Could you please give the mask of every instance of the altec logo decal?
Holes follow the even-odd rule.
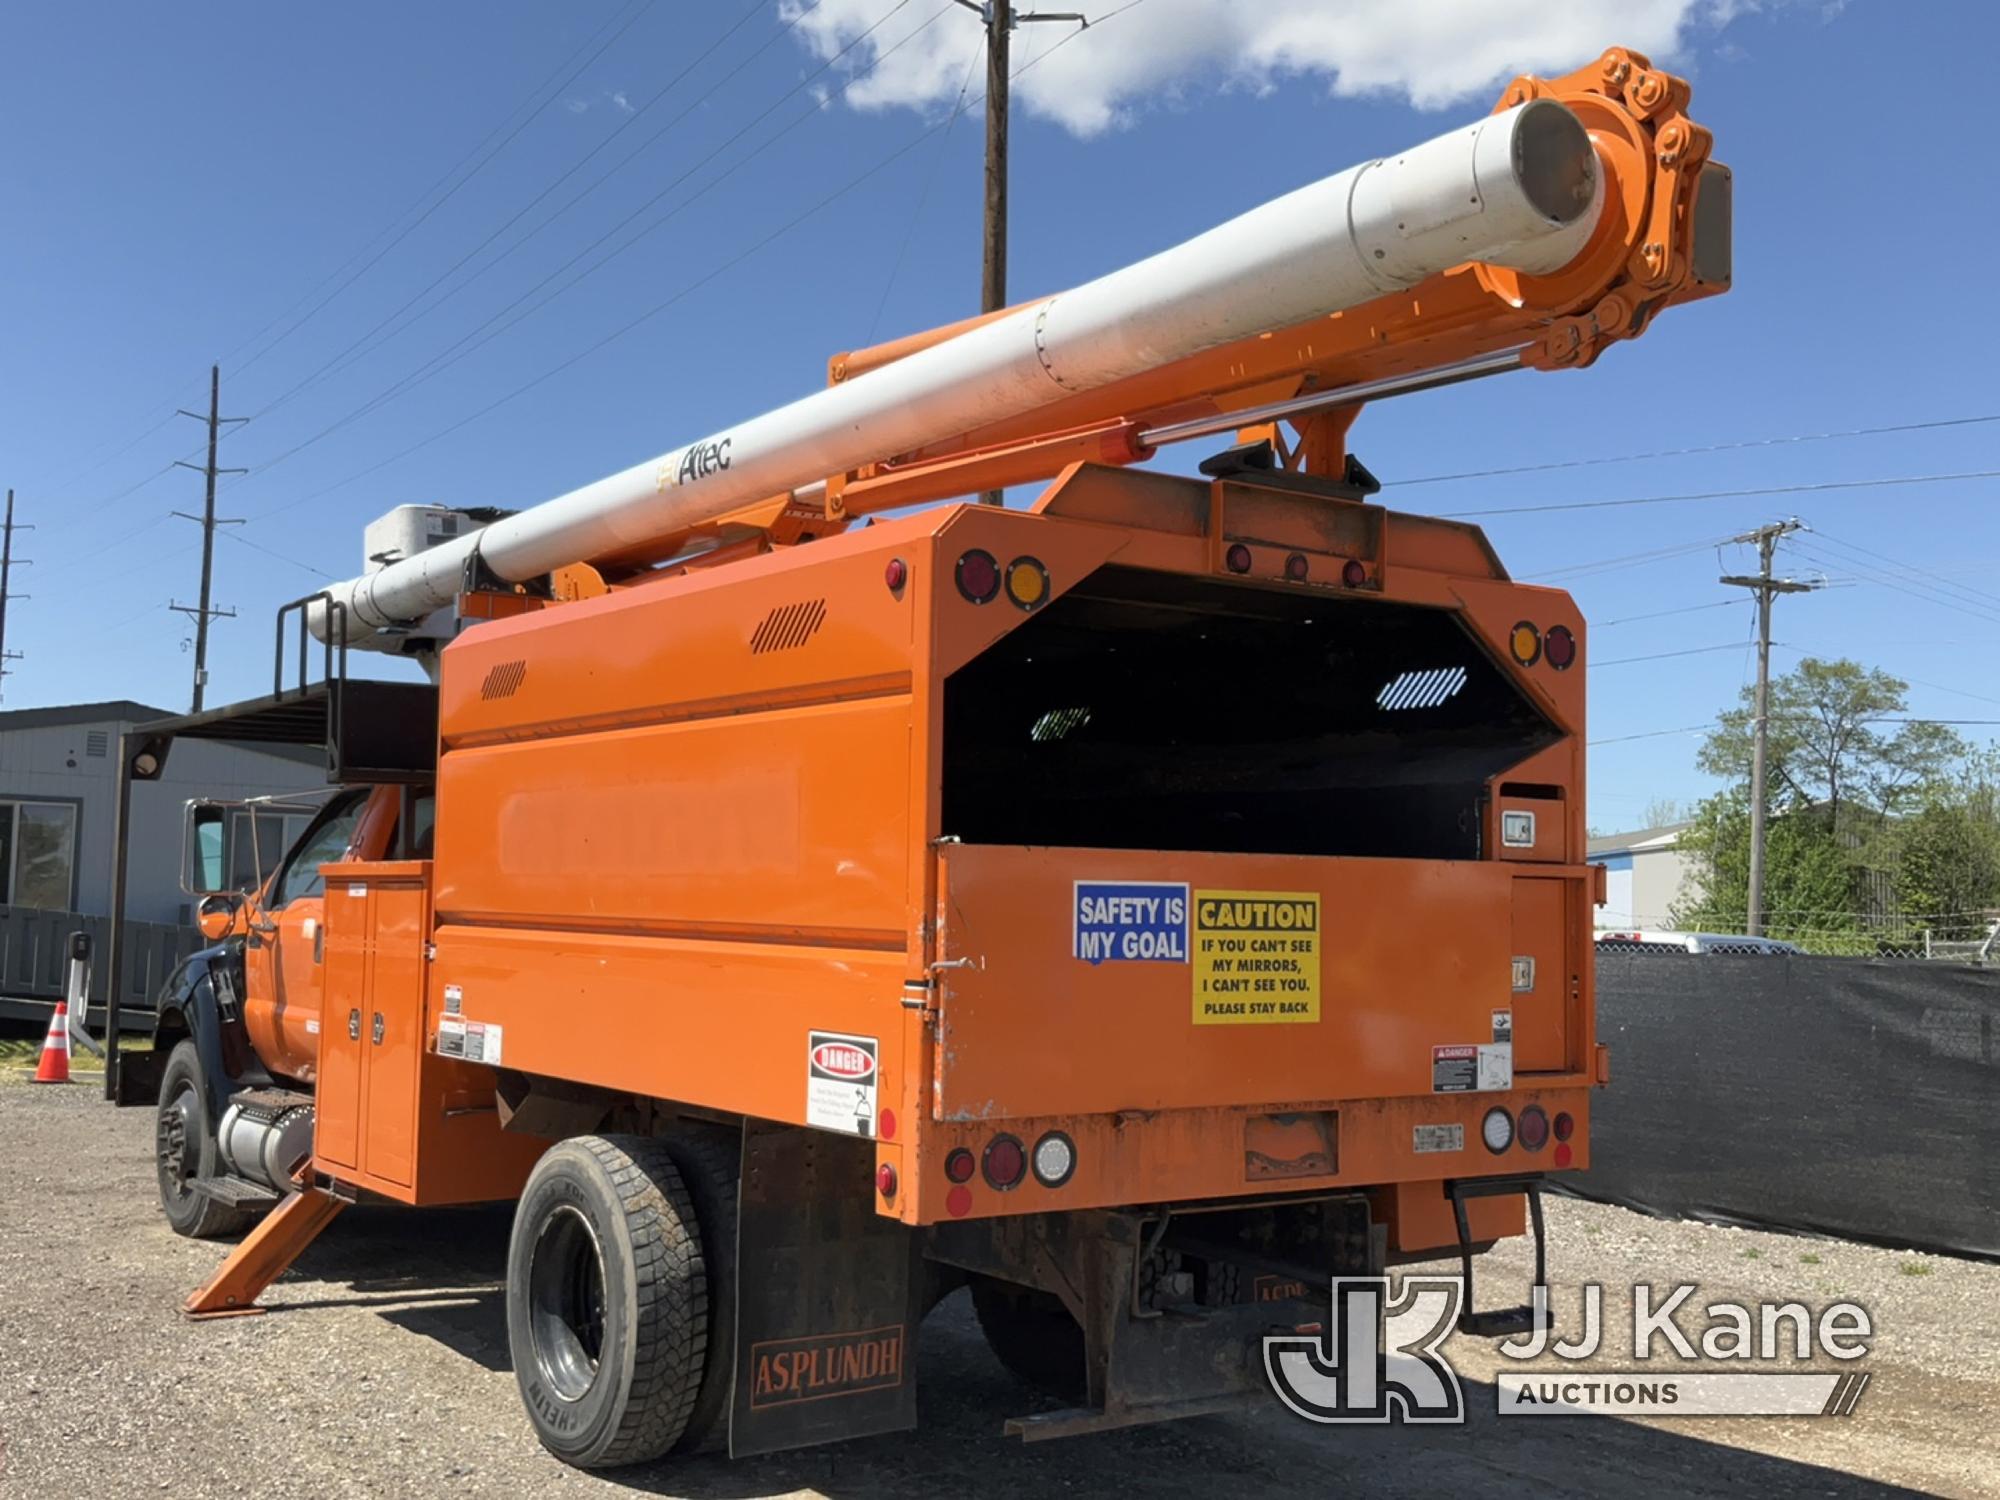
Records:
[[[813,1048],[812,1059],[814,1067],[832,1078],[849,1081],[862,1081],[873,1075],[875,1068],[875,1058],[860,1046],[838,1042],[824,1042]]]
[[[732,439],[726,437],[717,442],[692,445],[683,454],[676,477],[676,483],[685,484],[729,468],[731,463],[730,452]]]
[[[751,1348],[751,1408],[758,1409],[901,1386],[904,1372],[904,1330],[899,1324],[855,1333],[830,1334],[760,1343]]]

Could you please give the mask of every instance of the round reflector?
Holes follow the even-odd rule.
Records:
[[[1518,1137],[1520,1145],[1528,1151],[1539,1151],[1547,1143],[1550,1131],[1550,1122],[1545,1112],[1539,1106],[1530,1106],[1522,1111],[1518,1125]]]
[[[1557,625],[1549,628],[1544,637],[1544,651],[1548,663],[1553,669],[1566,670],[1574,663],[1577,652],[1575,637],[1567,626]]]
[[[983,604],[992,600],[998,593],[1000,586],[1000,574],[998,564],[991,554],[979,549],[966,551],[958,560],[955,569],[955,580],[961,595],[974,604]]]
[[[1032,1165],[1035,1176],[1044,1186],[1052,1188],[1063,1186],[1075,1171],[1076,1155],[1073,1143],[1062,1131],[1050,1131],[1039,1140],[1034,1149]]]
[[[1242,543],[1230,545],[1225,555],[1226,565],[1231,572],[1242,574],[1250,570],[1252,559],[1250,549]]]
[[[1026,1154],[1021,1142],[1010,1135],[1002,1134],[994,1138],[986,1147],[982,1163],[982,1171],[988,1184],[997,1190],[1006,1191],[1018,1186],[1026,1171]]]
[[[1487,1112],[1483,1120],[1481,1129],[1483,1142],[1492,1153],[1499,1154],[1507,1150],[1514,1140],[1514,1125],[1512,1117],[1504,1108],[1495,1107]]]
[[[1566,1168],[1570,1166],[1573,1159],[1572,1147],[1568,1144],[1559,1142],[1554,1149],[1553,1156],[1554,1165],[1559,1168]]]
[[[1043,565],[1034,557],[1019,557],[1008,564],[1005,577],[1005,587],[1010,600],[1023,610],[1033,610],[1046,601],[1050,593],[1049,577]]]
[[[897,1129],[897,1118],[892,1108],[884,1107],[879,1110],[878,1125],[878,1136],[884,1140],[893,1140]]]
[[[971,1179],[975,1168],[974,1154],[964,1148],[956,1148],[947,1155],[944,1165],[946,1176],[952,1183],[965,1183]]]
[[[1574,1128],[1574,1121],[1572,1116],[1566,1112],[1560,1112],[1554,1117],[1553,1126],[1553,1132],[1557,1142],[1565,1142],[1571,1138]]]
[[[1285,567],[1285,574],[1288,580],[1296,582],[1306,581],[1310,571],[1308,559],[1301,553],[1293,553],[1287,556]]]
[[[1349,587],[1359,587],[1367,581],[1367,571],[1365,566],[1360,560],[1350,559],[1344,563],[1342,571],[1342,582]]]
[[[892,591],[901,590],[907,582],[908,576],[907,564],[900,558],[891,558],[885,566],[884,575],[886,586]]]
[[[1542,642],[1538,629],[1530,622],[1524,621],[1515,625],[1510,633],[1510,649],[1515,661],[1524,666],[1532,666],[1540,659],[1542,652]]]
[[[877,1169],[877,1184],[880,1195],[885,1198],[893,1198],[897,1192],[898,1178],[894,1165],[883,1163]]]

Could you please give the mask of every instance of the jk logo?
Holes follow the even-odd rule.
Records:
[[[1452,1277],[1404,1276],[1399,1295],[1391,1302],[1387,1277],[1337,1277],[1332,1280],[1332,1319],[1328,1335],[1271,1335],[1264,1339],[1265,1368],[1275,1394],[1295,1413],[1316,1423],[1463,1423],[1463,1396],[1456,1373],[1438,1349],[1456,1324],[1464,1294],[1462,1280]]]

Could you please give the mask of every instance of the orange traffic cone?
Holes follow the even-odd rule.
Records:
[[[66,1001],[57,1001],[33,1082],[42,1083],[70,1083],[70,1045]]]

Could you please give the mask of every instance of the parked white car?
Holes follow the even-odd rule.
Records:
[[[1628,931],[1601,931],[1596,934],[1596,945],[1604,951],[1679,951],[1698,954],[1804,954],[1796,945],[1774,939],[1741,935],[1653,930]]]

